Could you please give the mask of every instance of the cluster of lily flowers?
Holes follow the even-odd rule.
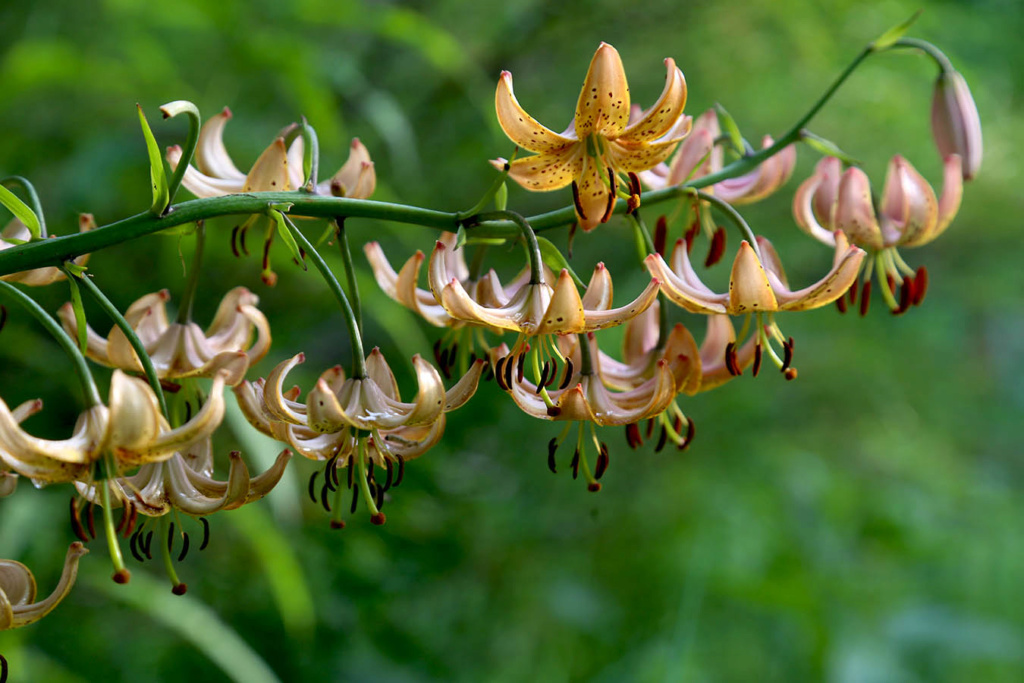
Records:
[[[661,216],[652,237],[640,218],[644,192],[670,189],[721,173],[728,153],[741,160],[757,152],[722,128],[720,108],[693,118],[683,113],[688,93],[683,73],[667,58],[665,90],[650,109],[632,106],[622,62],[614,48],[603,43],[593,57],[571,123],[561,134],[544,127],[519,106],[508,71],[501,74],[496,93],[497,119],[507,135],[528,156],[491,163],[527,191],[553,191],[571,186],[577,225],[586,233],[612,218],[621,198],[637,231],[648,236],[643,263],[651,278],[635,298],[615,306],[611,272],[598,262],[585,286],[571,270],[542,257],[532,228],[519,218],[529,259],[522,272],[510,280],[467,264],[465,233],[445,232],[435,241],[422,279],[425,254],[419,250],[395,270],[376,241],[363,247],[376,281],[387,295],[445,333],[434,348],[436,366],[418,355],[411,358],[418,386],[413,400],[404,400],[388,362],[378,348],[364,355],[356,338],[352,374],[335,365],[323,371],[308,392],[286,382],[305,354],[284,358],[265,378],[247,379],[249,368],[271,351],[271,329],[255,294],[240,285],[227,293],[206,330],[191,321],[189,300],[172,323],[166,290],[142,296],[122,314],[137,340],[117,325],[103,338],[70,303],[57,313],[63,328],[91,362],[112,369],[107,402],[86,382],[86,406],[66,440],[39,439],[20,426],[43,407],[38,399],[11,408],[0,398],[0,497],[12,495],[21,476],[41,485],[73,483],[70,513],[79,541],[70,546],[59,586],[51,597],[36,603],[33,575],[17,561],[0,561],[0,629],[22,626],[49,612],[70,588],[84,547],[95,535],[94,508],[100,507],[118,582],[130,579],[116,538],[124,537],[139,561],[157,551],[184,559],[190,547],[189,529],[209,540],[208,515],[259,500],[279,482],[293,453],[324,464],[309,480],[309,496],[331,513],[331,525],[340,529],[345,506],[354,513],[361,499],[375,525],[386,522],[382,508],[410,462],[442,439],[448,413],[470,401],[482,380],[493,380],[528,416],[565,424],[548,442],[548,466],[557,471],[559,449],[569,450],[569,470],[597,492],[612,453],[597,427],[623,427],[628,445],[686,448],[696,435],[681,398],[719,387],[748,370],[758,375],[766,356],[787,379],[794,379],[793,344],[776,322],[776,313],[855,303],[866,313],[873,274],[889,308],[898,314],[923,301],[928,271],[908,267],[897,248],[925,245],[945,231],[959,208],[963,180],[974,176],[981,161],[980,126],[971,96],[960,74],[943,70],[936,87],[931,123],[945,172],[940,196],[904,157],[894,156],[877,203],[865,172],[833,156],[823,158],[795,193],[792,210],[798,227],[833,250],[832,265],[816,283],[794,290],[770,241],[751,232],[733,207],[765,199],[788,183],[796,163],[796,145],[788,144],[743,174],[707,183],[703,192],[679,192],[685,222],[669,254],[670,220]],[[176,145],[165,154],[172,171],[186,163],[182,184],[199,198],[304,189],[314,195],[366,199],[376,188],[374,165],[365,146],[353,139],[348,162],[326,182],[306,180],[304,137],[286,127],[245,174],[235,166],[222,140],[231,113],[226,109],[203,125],[191,164]],[[232,451],[226,481],[215,478],[213,437],[223,422],[228,387],[253,428],[288,446],[268,470],[253,477],[240,454]],[[709,241],[708,268],[724,257],[726,235],[710,215],[719,210],[746,232],[733,257],[727,292],[715,292],[702,281],[690,258],[701,232]],[[230,240],[236,255],[247,252],[245,233],[264,222],[263,281],[274,284],[269,248],[276,231],[290,229],[262,213],[236,227]],[[47,267],[1,277],[5,282],[38,287],[81,275],[85,257],[63,268]],[[668,324],[671,305],[704,318],[700,343],[684,323]],[[2,231],[1,249],[31,240],[27,226],[17,218]],[[624,325],[621,353],[616,357],[600,346],[601,330]],[[186,589],[167,562],[176,594]],[[154,372],[166,399],[143,376]],[[82,216],[80,230],[96,227],[90,216]],[[766,135],[762,150],[776,144]]]

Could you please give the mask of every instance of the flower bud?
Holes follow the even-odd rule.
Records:
[[[982,158],[982,134],[979,115],[966,81],[959,72],[951,70],[941,72],[935,86],[931,114],[932,133],[939,151],[943,158],[955,153],[961,157],[963,178],[967,180],[972,179],[979,169]]]

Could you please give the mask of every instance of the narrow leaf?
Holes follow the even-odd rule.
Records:
[[[0,203],[14,214],[28,229],[34,239],[40,238],[40,223],[38,218],[31,208],[6,187],[0,185]]]
[[[734,149],[738,154],[743,155],[746,149],[742,135],[734,119],[721,104],[716,104],[715,106],[719,121],[720,127],[729,138]]]
[[[904,36],[905,34],[922,13],[923,9],[918,9],[914,14],[904,21],[897,25],[892,27],[886,31],[878,38],[870,44],[870,49],[876,51],[880,51],[888,48]]]
[[[271,210],[270,215],[275,220],[279,234],[281,235],[282,239],[295,259],[306,270],[305,262],[294,236],[290,229],[296,226],[279,210]]]
[[[537,236],[537,240],[544,263],[556,273],[558,273],[563,269],[567,270],[574,282],[580,287],[584,287],[587,285],[578,276],[569,264],[565,257],[557,247],[549,240],[541,236]]]
[[[67,279],[70,289],[72,307],[75,317],[77,329],[77,339],[79,347],[83,354],[87,351],[87,336],[86,317],[82,297],[75,274],[68,272]]]
[[[837,157],[847,165],[860,165],[860,162],[847,154],[835,143],[829,140],[816,135],[807,131],[803,131],[801,135],[801,140],[813,149],[824,155],[829,156]]]
[[[158,146],[141,106],[137,105],[141,125],[145,139],[150,163],[151,182],[153,193],[153,201],[149,212],[160,216],[169,204],[169,188],[163,160]]]

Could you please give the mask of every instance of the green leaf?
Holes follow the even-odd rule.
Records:
[[[14,214],[28,229],[34,239],[40,238],[40,223],[38,218],[31,208],[6,187],[0,185],[0,203]]]
[[[720,127],[728,137],[735,151],[741,155],[745,154],[746,148],[742,135],[734,119],[721,104],[716,104],[715,108],[718,116]]]
[[[919,9],[907,19],[899,24],[890,28],[869,45],[870,49],[874,51],[880,51],[890,47],[905,35],[905,34],[922,13],[923,9]]]
[[[468,237],[465,229],[461,224],[457,230],[456,235],[456,239],[454,247],[454,250],[457,250],[463,247],[467,242]]]
[[[801,132],[801,140],[813,149],[824,155],[829,156],[838,157],[845,165],[860,165],[861,162],[845,153],[838,145],[831,141],[806,131]]]
[[[577,286],[582,287],[587,285],[578,276],[574,271],[563,254],[551,241],[546,238],[541,236],[536,237],[544,263],[556,273],[558,273],[563,269],[567,270]]]
[[[278,231],[286,245],[294,257],[302,266],[305,271],[306,268],[305,261],[299,248],[294,236],[291,231],[291,228],[297,229],[291,221],[279,210],[271,210],[270,215],[276,223]]]
[[[169,204],[169,188],[163,160],[158,146],[141,106],[137,105],[141,127],[145,138],[150,164],[151,181],[153,192],[153,201],[149,211],[155,215],[161,215]]]
[[[503,182],[496,191],[494,197],[494,203],[496,211],[505,211],[507,207],[508,193],[507,183]]]
[[[86,317],[82,298],[79,286],[74,273],[67,272],[67,280],[69,284],[71,297],[71,303],[75,317],[77,329],[77,339],[79,347],[83,354],[87,351],[87,336]]]

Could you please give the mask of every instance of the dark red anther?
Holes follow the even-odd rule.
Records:
[[[203,540],[200,546],[199,550],[203,552],[208,545],[210,537],[210,526],[208,520],[204,517],[200,517],[199,520],[202,524],[204,529],[204,533]]]
[[[154,534],[154,531],[150,530],[146,535],[144,545],[142,542],[143,539],[140,535],[140,542],[139,544],[140,548],[149,560],[152,560],[152,542]]]
[[[504,391],[509,391],[509,386],[505,383],[504,378],[503,367],[507,358],[505,356],[498,358],[494,365],[494,376],[499,387]]]
[[[572,377],[574,373],[574,366],[572,360],[567,358],[566,360],[565,373],[562,381],[559,387],[559,390],[564,390],[569,384]]]
[[[762,359],[762,348],[760,343],[755,344],[755,350],[753,363],[752,370],[752,376],[757,377],[759,373],[760,368]]]
[[[603,223],[607,222],[613,215],[616,202],[615,188],[616,184],[613,177],[612,186],[613,184],[613,190],[609,195],[605,211],[600,222]]]
[[[574,454],[570,466],[572,470],[572,477],[575,481],[578,477],[581,455],[578,447],[574,452]]]
[[[627,443],[633,450],[643,445],[643,441],[641,437],[638,423],[633,422],[625,426]]]
[[[189,536],[187,532],[183,532],[183,544],[182,549],[178,557],[178,561],[181,562],[186,558],[189,551],[190,545],[190,540]]]
[[[735,342],[729,342],[726,347],[724,361],[728,371],[733,376],[738,376],[742,374],[742,372],[737,363],[736,350],[736,346]]]
[[[393,482],[394,468],[393,464],[391,460],[385,457],[386,478],[381,491],[385,491],[385,492],[391,488]]]
[[[545,386],[548,379],[550,368],[550,361],[546,360],[542,368],[540,379],[536,387],[535,392],[538,396],[542,390]]]
[[[895,292],[895,281],[894,277],[890,274],[886,272],[886,281],[889,292]]]
[[[374,463],[372,459],[368,459],[367,466],[367,472],[366,476],[368,481],[372,483],[374,482]]]
[[[872,282],[868,280],[864,282],[861,296],[859,312],[862,317],[866,315],[869,309],[870,302],[871,288]]]
[[[628,172],[628,176],[630,183],[630,189],[631,195],[639,198],[642,192],[642,188],[638,176],[635,172]]]
[[[130,552],[135,559],[141,563],[145,561],[145,558],[140,554],[138,546],[140,532],[136,532],[131,535],[129,545]]]
[[[578,183],[574,180],[572,183],[572,189],[573,199],[577,215],[582,220],[586,220],[586,215],[583,209],[580,197]]]
[[[239,246],[241,250],[244,255],[249,256],[250,254],[247,248],[246,241],[247,227],[242,226],[239,232]]]
[[[127,538],[134,532],[136,526],[138,515],[138,510],[134,503],[129,502],[130,512],[128,523],[123,535]]]
[[[261,263],[264,270],[268,270],[270,262],[269,252],[273,241],[273,235],[266,237],[264,244],[262,259]]]
[[[311,475],[308,484],[308,494],[311,500],[314,504],[318,501],[315,493],[315,482],[317,477],[319,473],[319,470],[315,470]]]
[[[172,521],[169,525],[167,536],[167,549],[170,553],[173,549],[175,526]]]
[[[441,346],[442,340],[438,338],[433,345],[433,354],[436,362],[439,366],[442,365],[441,358]]]
[[[684,239],[686,244],[687,254],[691,253],[696,237],[699,233],[700,229],[700,222],[696,218],[684,235]]]
[[[649,418],[647,421],[645,436],[645,439],[649,440],[652,436],[653,432],[656,422],[655,418]]]
[[[399,486],[402,481],[404,477],[405,466],[405,462],[404,458],[400,455],[396,455],[398,462],[398,471],[397,476],[394,483],[394,487]]]
[[[73,495],[70,500],[70,519],[73,532],[78,539],[87,544],[90,540],[82,525],[76,499]]]
[[[912,304],[913,298],[913,286],[914,282],[912,278],[903,278],[900,290],[900,295],[898,308],[893,311],[893,315],[900,315],[907,311]]]
[[[841,314],[845,314],[847,311],[847,306],[846,299],[845,295],[836,299],[835,303],[838,310]]]
[[[557,437],[552,437],[548,445],[548,467],[551,472],[557,474],[555,455],[558,447]]]
[[[860,276],[858,273],[858,276],[850,287],[847,292],[849,300],[849,304],[852,305],[856,304],[858,292],[860,288],[861,284]]]
[[[661,430],[657,444],[654,449],[656,453],[661,451],[665,447],[667,440],[668,435],[667,430],[663,424]]]
[[[510,390],[513,383],[512,376],[513,378],[513,358],[510,356],[506,357],[506,361],[503,366],[502,378],[506,387]]]
[[[89,534],[92,539],[96,539],[95,523],[95,519],[94,515],[95,503],[89,502],[86,509],[86,517],[87,527]]]
[[[692,418],[687,418],[687,433],[685,439],[682,444],[678,445],[679,450],[685,450],[689,446],[693,439],[695,434],[695,426],[694,422]]]
[[[519,355],[516,368],[516,378],[517,383],[523,383],[524,374],[525,352]]]
[[[665,215],[660,215],[656,223],[654,235],[654,246],[656,253],[660,254],[664,256],[666,251],[667,231],[667,219]]]
[[[8,663],[5,657],[0,653],[0,683],[7,683],[8,675],[9,674]]]
[[[377,485],[375,489],[373,490],[375,495],[375,503],[378,509],[379,510],[383,508],[385,502],[384,497],[385,493],[382,486]]]
[[[329,485],[329,478],[325,476],[325,484],[321,487],[320,496],[320,503],[327,513],[331,512],[329,497],[330,490]]]
[[[783,364],[781,368],[781,372],[786,372],[790,366],[792,361],[794,348],[793,343],[793,339],[791,336],[787,341],[783,343],[783,349],[784,353]]]
[[[718,263],[724,254],[727,242],[725,229],[719,226],[713,234],[708,254],[705,261],[705,267],[709,268]]]
[[[115,531],[116,535],[121,535],[125,528],[127,524],[128,520],[130,516],[130,511],[129,504],[126,502],[122,507],[122,513],[121,518]]]
[[[923,302],[928,286],[928,274],[927,270],[923,265],[917,269],[914,281],[914,292],[913,305],[918,306]]]
[[[230,242],[231,250],[233,254],[236,258],[240,257],[237,243],[240,226],[237,225],[233,227],[231,233]]]
[[[601,447],[595,466],[594,476],[595,480],[600,480],[606,471],[610,462],[608,450],[606,444],[601,443]]]

